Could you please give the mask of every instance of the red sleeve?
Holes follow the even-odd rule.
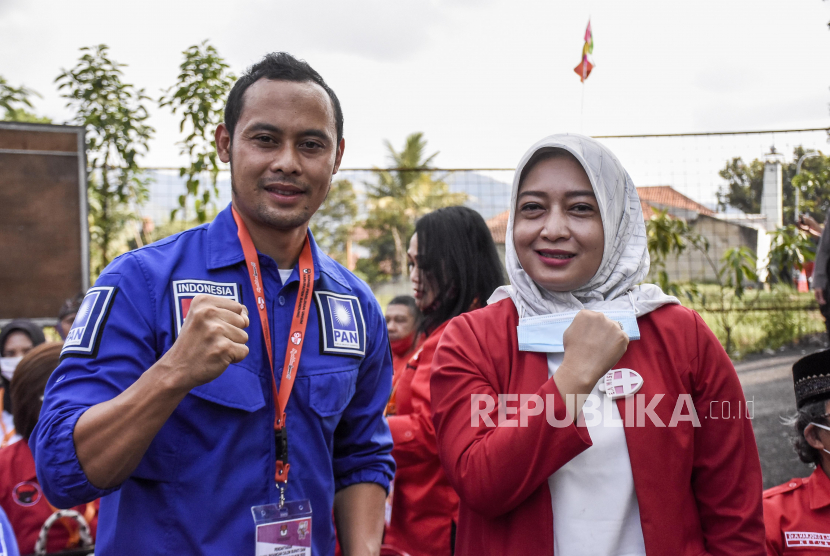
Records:
[[[412,412],[404,415],[396,415],[388,417],[389,426],[392,434],[394,446],[392,453],[398,469],[403,468],[427,460],[434,460],[437,456],[437,451],[435,433],[431,418],[429,380],[433,352],[425,349],[420,355],[417,368],[410,384]]]
[[[495,426],[498,422],[498,391],[487,377],[506,376],[511,373],[511,368],[497,369],[486,351],[501,347],[476,334],[470,327],[470,319],[465,315],[451,321],[442,337],[433,361],[431,383],[433,418],[438,438],[439,455],[449,479],[463,503],[484,516],[495,517],[510,511],[522,503],[559,468],[591,445],[587,431],[572,424],[556,427],[547,423],[545,411],[535,416],[527,415],[527,427],[504,426],[518,420],[518,413],[513,415],[500,426],[489,427],[482,419],[473,420],[471,416],[472,395],[488,395],[496,402],[488,417]],[[549,405],[546,396],[555,398],[553,417],[563,423],[566,418],[566,410],[553,380],[547,380],[536,393]]]
[[[776,505],[777,498],[766,498],[763,503],[764,522],[766,534],[766,550],[767,556],[781,556],[783,552],[783,545],[781,532],[780,515],[780,510]]]
[[[746,403],[738,377],[730,360],[717,339],[696,313],[697,361],[692,361],[692,369],[696,369],[693,385],[695,408],[701,419],[701,426],[695,429],[692,486],[698,507],[702,530],[707,549],[713,556],[764,555],[764,526],[762,514],[762,479],[760,463],[751,421],[747,414]],[[723,418],[724,413],[732,418]]]

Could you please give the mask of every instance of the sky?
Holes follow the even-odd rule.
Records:
[[[697,0],[693,3],[661,0],[545,0],[324,0],[302,3],[279,0],[113,2],[100,0],[0,0],[0,74],[14,85],[25,85],[43,96],[35,101],[36,112],[62,122],[72,118],[53,82],[61,70],[74,66],[81,46],[108,44],[113,58],[127,65],[124,79],[143,88],[154,99],[175,82],[184,49],[209,38],[238,75],[268,51],[285,50],[311,63],[337,93],[344,109],[346,146],[343,167],[360,168],[386,164],[384,139],[399,147],[410,132],[424,132],[430,152],[441,151],[434,163],[445,168],[514,167],[527,147],[548,134],[567,131],[598,135],[830,127],[830,0]],[[155,106],[150,121],[157,133],[141,163],[148,166],[180,165],[178,118]],[[590,17],[593,29],[595,69],[583,87],[573,69],[580,60],[584,30]],[[649,146],[650,154],[627,154],[640,176],[664,152]]]

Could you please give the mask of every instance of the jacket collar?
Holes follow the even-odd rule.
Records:
[[[815,510],[830,505],[830,480],[824,472],[820,465],[818,465],[810,477],[807,483],[807,489],[809,493],[810,509]]]
[[[244,254],[238,238],[238,230],[231,211],[231,204],[219,213],[207,228],[207,270],[214,270],[234,265],[244,261]],[[314,278],[315,282],[319,279],[322,272],[348,290],[352,290],[349,284],[340,271],[336,262],[320,250],[309,230],[308,236],[311,243],[312,255],[315,272]]]

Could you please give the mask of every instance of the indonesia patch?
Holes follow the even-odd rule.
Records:
[[[79,308],[72,326],[68,334],[61,352],[61,357],[73,355],[80,356],[94,356],[97,349],[104,323],[109,312],[114,297],[117,290],[114,286],[98,286],[89,289],[82,303]]]
[[[326,353],[365,356],[366,342],[365,323],[358,297],[337,293],[321,291],[315,293],[320,320],[322,352]]]
[[[176,320],[176,333],[180,333],[184,320],[186,317],[193,299],[196,295],[204,294],[231,299],[240,303],[239,286],[235,283],[220,283],[201,280],[179,280],[172,282],[174,297]]]

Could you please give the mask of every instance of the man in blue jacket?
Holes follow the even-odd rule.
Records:
[[[231,163],[233,201],[213,222],[121,256],[106,268],[84,299],[62,353],[62,362],[47,385],[41,417],[30,441],[42,487],[53,504],[66,508],[101,497],[96,555],[198,554],[215,555],[266,553],[251,514],[254,506],[309,499],[312,511],[311,553],[334,554],[333,509],[341,545],[346,555],[378,554],[382,534],[384,499],[394,471],[391,436],[382,414],[391,388],[392,369],[383,314],[367,286],[317,248],[307,224],[325,198],[344,151],[342,111],[334,93],[311,67],[285,53],[268,55],[235,83],[215,137],[219,159]],[[298,538],[306,537],[303,523]]]

